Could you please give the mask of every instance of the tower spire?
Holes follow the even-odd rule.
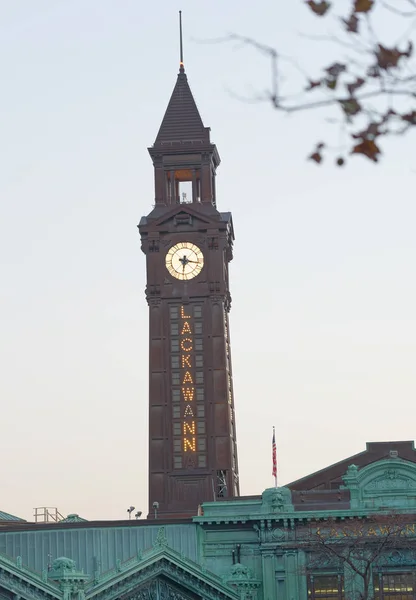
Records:
[[[179,11],[179,26],[180,46],[180,73],[184,73],[183,53],[183,47],[182,28],[182,11]]]

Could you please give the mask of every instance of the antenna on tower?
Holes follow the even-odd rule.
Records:
[[[180,44],[180,72],[184,72],[183,53],[183,46],[182,27],[182,11],[179,11],[179,24]]]

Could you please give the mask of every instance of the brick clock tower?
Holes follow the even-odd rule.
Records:
[[[155,203],[152,211],[140,220],[141,247],[146,256],[147,272],[146,298],[149,306],[149,517],[153,517],[155,507],[160,518],[180,518],[196,515],[199,503],[219,498],[239,496],[239,484],[229,326],[228,316],[231,302],[229,287],[229,263],[232,258],[234,234],[231,213],[217,211],[215,178],[220,159],[216,146],[210,141],[210,129],[204,126],[193,97],[182,62],[176,83],[154,144],[149,150],[154,165]]]

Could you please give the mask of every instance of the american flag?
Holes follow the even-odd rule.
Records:
[[[272,448],[272,459],[273,467],[272,474],[274,477],[276,481],[277,478],[277,453],[275,437],[275,428],[273,427]]]

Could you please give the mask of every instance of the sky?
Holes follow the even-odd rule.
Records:
[[[154,204],[153,167],[146,148],[153,144],[178,72],[178,9],[183,11],[185,67],[201,115],[222,158],[217,177],[217,207],[233,213],[236,238],[230,271],[232,302],[230,318],[241,492],[254,495],[273,485],[271,458],[272,424],[276,426],[280,485],[364,450],[366,441],[414,440],[416,380],[415,186],[414,135],[389,141],[380,166],[355,156],[343,170],[334,166],[331,159],[319,167],[304,159],[318,140],[334,133],[324,114],[307,112],[288,117],[253,99],[270,85],[267,59],[245,45],[218,42],[232,32],[252,37],[317,70],[331,52],[336,60],[338,48],[300,36],[318,23],[301,2],[226,0],[143,3],[137,0],[0,0],[0,213],[1,509],[31,520],[34,507],[49,506],[90,519],[123,519],[130,504],[147,514],[148,310],[144,295],[145,262],[136,225]],[[376,24],[387,33],[388,21]]]

